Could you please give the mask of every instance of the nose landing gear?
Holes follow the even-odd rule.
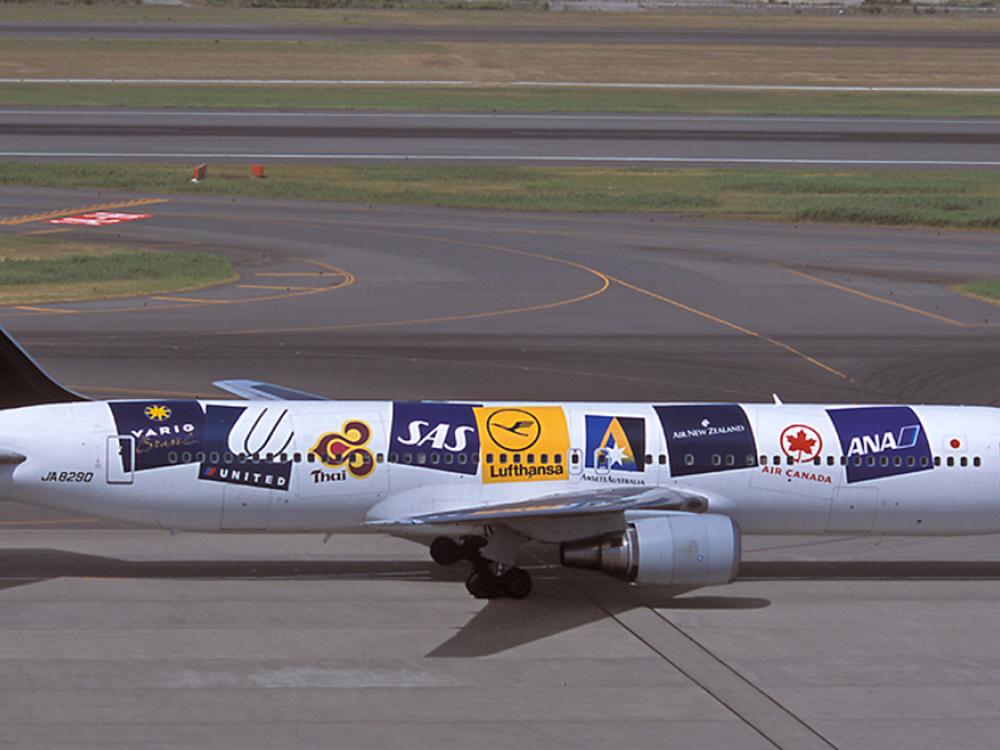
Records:
[[[430,553],[433,560],[439,564],[449,566],[461,560],[467,560],[473,563],[473,568],[466,581],[466,589],[476,598],[489,599],[505,596],[514,599],[523,599],[532,592],[532,580],[529,573],[518,567],[504,565],[484,558],[480,550],[488,543],[484,537],[464,537],[460,542],[448,537],[439,537],[434,539],[430,547]]]

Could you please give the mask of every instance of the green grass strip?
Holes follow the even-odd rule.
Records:
[[[463,88],[429,87],[191,86],[95,85],[25,84],[0,84],[0,99],[5,106],[36,107],[40,106],[130,108],[234,108],[238,109],[359,110],[532,113],[543,112],[685,114],[803,116],[959,117],[1000,117],[1000,95],[926,94],[862,92],[852,93],[794,92],[673,91],[546,89],[491,87]]]
[[[954,291],[985,301],[1000,304],[1000,280],[984,280],[959,284],[952,287]]]
[[[265,198],[323,200],[340,202],[542,211],[597,212],[674,212],[692,216],[886,225],[912,225],[984,229],[1000,229],[1000,173],[967,171],[887,170],[666,169],[566,167],[523,167],[386,164],[324,166],[282,163],[267,165],[267,180],[250,179],[248,165],[210,165],[206,182],[191,184],[189,166],[154,164],[39,164],[0,162],[0,184],[8,185],[114,189],[144,193],[212,194]]]

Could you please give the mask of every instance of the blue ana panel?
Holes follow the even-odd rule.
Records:
[[[655,406],[666,439],[672,476],[684,476],[735,470],[757,466],[756,446],[754,436],[745,412],[738,404],[709,404],[702,405]]]
[[[476,475],[478,465],[477,461],[480,445],[478,430],[472,404],[461,404],[418,402],[394,402],[389,452],[391,461],[399,463],[403,453],[415,454],[420,453],[426,454],[426,463],[420,464],[421,468],[461,474]]]
[[[140,471],[172,465],[168,460],[169,453],[183,451],[194,452],[202,449],[204,414],[199,402],[191,400],[114,402],[109,404],[119,435],[132,435],[135,439],[135,470]]]
[[[600,450],[602,465],[616,471],[644,472],[645,436],[645,420],[641,418],[586,415],[586,443],[585,468],[597,468],[597,454]]]
[[[933,469],[933,461],[927,436],[918,417],[909,406],[885,406],[836,409],[827,409],[828,413],[837,431],[841,448],[847,460],[846,473],[847,482],[852,483]]]

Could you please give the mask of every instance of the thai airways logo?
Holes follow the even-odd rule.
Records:
[[[802,463],[811,461],[822,455],[823,443],[822,436],[815,428],[804,424],[793,424],[783,430],[780,437],[781,450],[787,458],[796,463]]]
[[[148,420],[158,422],[162,422],[170,419],[172,415],[172,411],[168,406],[160,404],[151,404],[144,409],[144,413]]]
[[[829,409],[828,413],[837,431],[842,451],[846,459],[847,482],[851,483],[933,469],[932,457],[926,434],[918,417],[911,407],[887,406]]]
[[[585,468],[605,468],[617,471],[640,472],[644,470],[645,438],[645,427],[643,418],[587,415],[585,419],[586,431],[586,443]]]
[[[372,436],[372,431],[367,424],[359,420],[350,420],[344,423],[340,431],[327,433],[321,436],[311,450],[323,464],[331,468],[344,469],[353,477],[357,479],[367,478],[374,472],[375,464],[373,453],[367,446]]]

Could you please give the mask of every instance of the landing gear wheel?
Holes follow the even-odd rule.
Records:
[[[470,594],[479,599],[490,599],[496,597],[500,592],[500,582],[496,575],[486,568],[476,568],[470,574],[466,582],[466,587]]]
[[[530,574],[520,568],[514,567],[509,569],[500,577],[499,582],[500,587],[505,595],[513,599],[522,599],[526,597],[531,593],[532,587],[532,580]]]
[[[436,537],[430,545],[430,554],[432,559],[437,563],[443,566],[449,566],[455,563],[462,558],[462,550],[459,544],[454,540],[448,537]]]

